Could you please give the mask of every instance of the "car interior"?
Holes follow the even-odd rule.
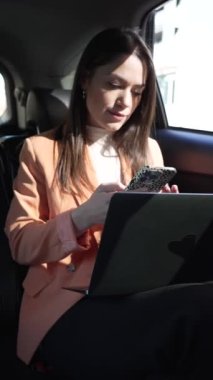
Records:
[[[27,268],[12,261],[8,242],[4,232],[5,220],[13,193],[13,181],[16,175],[19,163],[19,152],[26,137],[44,132],[65,122],[68,110],[76,64],[86,44],[98,31],[111,26],[127,26],[140,28],[142,36],[152,51],[157,77],[157,102],[156,115],[152,136],[158,141],[163,154],[165,166],[174,166],[178,170],[172,182],[178,184],[180,192],[189,193],[213,193],[213,121],[210,89],[213,79],[211,65],[211,36],[213,26],[210,17],[213,6],[210,0],[201,1],[185,0],[135,0],[127,1],[117,0],[89,1],[77,0],[0,0],[0,195],[1,199],[0,216],[0,348],[1,377],[7,379],[11,375],[26,376],[32,379],[48,378],[50,375],[41,369],[24,365],[16,356],[16,339],[19,309],[22,293],[22,284]],[[197,49],[200,55],[206,54],[205,67],[202,58],[197,57]]]

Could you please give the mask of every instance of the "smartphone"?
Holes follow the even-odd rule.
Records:
[[[125,189],[125,191],[140,190],[138,191],[147,192],[159,192],[162,188],[165,185],[170,182],[177,172],[176,168],[172,167],[153,167],[145,166],[139,170],[132,179],[128,185]]]

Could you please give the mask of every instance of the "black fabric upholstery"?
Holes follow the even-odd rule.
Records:
[[[33,379],[40,379],[50,377],[46,374],[39,373],[31,369],[18,360],[16,356],[16,340],[18,321],[18,317],[22,294],[22,283],[28,268],[24,266],[19,265],[13,261],[10,251],[8,240],[4,232],[5,221],[13,193],[12,185],[18,169],[19,163],[19,153],[25,138],[33,134],[38,134],[45,130],[50,129],[65,121],[69,103],[70,91],[62,90],[49,90],[37,89],[29,92],[26,107],[26,130],[20,132],[20,134],[3,136],[0,137],[0,197],[1,201],[0,214],[0,354],[0,368],[7,373],[7,378],[11,375],[15,375],[18,377]]]
[[[65,121],[68,110],[70,99],[71,91],[59,89],[55,90],[45,89],[39,89],[37,88],[30,91],[27,98],[26,107],[26,124],[28,128],[32,128],[36,129],[36,133],[41,133],[47,130],[55,127]]]
[[[27,268],[16,264],[11,257],[8,241],[5,235],[4,230],[5,220],[13,193],[13,181],[17,172],[19,164],[19,154],[25,138],[33,134],[39,133],[45,129],[52,128],[65,120],[69,104],[70,91],[66,90],[58,90],[36,89],[29,92],[26,107],[26,111],[27,129],[18,135],[0,136],[0,197],[1,201],[0,216],[0,245],[1,249],[0,260],[0,326],[3,326],[3,321],[7,324],[11,321],[16,322],[22,291],[21,284],[26,273]]]
[[[0,221],[0,248],[1,246],[0,262],[0,326],[6,326],[11,327],[16,325],[19,306],[22,292],[21,284],[27,268],[17,265],[12,259],[7,238],[4,232],[5,219],[8,211],[12,194],[12,182],[16,172],[18,165],[14,158],[18,159],[18,155],[13,154],[7,150],[7,146],[0,142],[0,196],[1,200]]]

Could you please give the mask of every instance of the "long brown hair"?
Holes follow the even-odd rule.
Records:
[[[82,95],[82,85],[83,81],[89,74],[90,78],[98,67],[109,63],[121,56],[135,54],[141,61],[145,67],[146,77],[146,83],[140,103],[128,121],[117,131],[112,136],[113,143],[119,154],[124,156],[130,164],[133,174],[145,163],[147,143],[155,114],[156,100],[156,76],[150,51],[140,36],[139,31],[128,28],[109,28],[99,33],[89,42],[82,55],[77,68],[74,81],[71,100],[67,122],[58,131],[56,136],[59,143],[59,156],[56,173],[60,185],[63,190],[72,191],[76,191],[79,195],[83,195],[82,184],[92,191],[93,187],[87,173],[85,161],[85,145],[87,141],[87,134],[86,130],[87,116],[86,102]]]

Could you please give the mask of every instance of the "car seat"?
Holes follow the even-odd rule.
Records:
[[[1,249],[0,258],[0,353],[0,369],[5,371],[9,379],[9,375],[24,376],[29,376],[30,379],[45,378],[49,374],[40,373],[23,364],[16,356],[16,339],[19,309],[22,295],[22,282],[26,274],[28,268],[14,262],[11,255],[7,238],[4,232],[5,219],[8,211],[13,192],[12,188],[12,184],[17,172],[19,164],[19,155],[24,139],[33,134],[39,134],[45,130],[50,129],[65,121],[69,103],[70,95],[70,91],[66,90],[36,89],[29,91],[26,104],[26,129],[19,134],[0,136],[0,195],[1,199],[0,218],[0,245]]]

